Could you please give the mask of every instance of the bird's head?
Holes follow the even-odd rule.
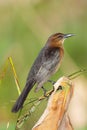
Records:
[[[62,46],[65,39],[75,35],[76,34],[65,34],[61,33],[58,33],[51,35],[49,38],[47,43],[52,47],[58,47]]]

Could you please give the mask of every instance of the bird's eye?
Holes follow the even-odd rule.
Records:
[[[64,88],[60,85],[57,90],[62,90]]]
[[[60,36],[59,34],[58,38],[62,38],[61,34]]]

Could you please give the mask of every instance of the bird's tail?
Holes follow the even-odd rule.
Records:
[[[32,79],[32,80],[27,81],[26,85],[21,94],[14,105],[12,109],[12,113],[13,112],[15,113],[18,112],[21,107],[22,107],[25,100],[29,92],[32,88],[36,82],[36,81]]]

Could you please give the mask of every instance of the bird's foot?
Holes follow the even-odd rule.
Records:
[[[48,80],[48,82],[50,82],[53,86],[53,90],[51,91],[54,91],[54,85],[56,82],[52,80]]]
[[[44,97],[48,97],[46,93],[47,91],[42,85],[41,89],[42,88],[44,93]]]
[[[48,80],[48,82],[50,82],[53,86],[56,82],[52,80]]]

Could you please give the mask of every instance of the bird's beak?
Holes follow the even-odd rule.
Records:
[[[66,38],[71,37],[76,35],[74,34],[64,34],[64,38]]]

